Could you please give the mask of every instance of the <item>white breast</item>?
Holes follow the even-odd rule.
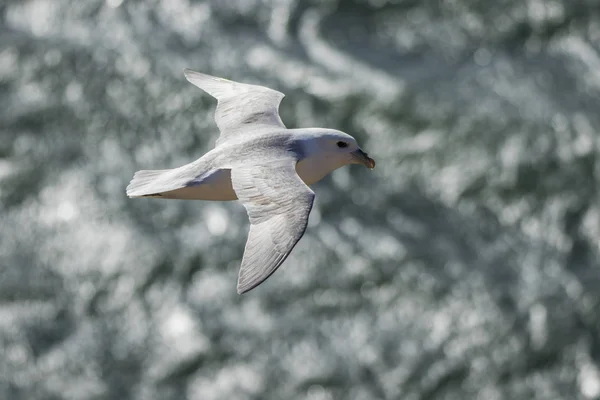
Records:
[[[296,171],[300,178],[309,186],[319,181],[332,171],[342,166],[338,160],[332,158],[314,157],[310,157],[299,161],[296,165]]]

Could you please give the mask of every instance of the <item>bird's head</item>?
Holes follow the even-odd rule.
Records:
[[[310,139],[305,141],[304,146],[305,150],[312,156],[316,154],[327,159],[332,163],[340,166],[348,164],[360,164],[365,166],[370,169],[374,168],[376,164],[374,160],[368,156],[368,154],[361,149],[353,137],[343,132],[329,129],[315,129],[311,134]]]

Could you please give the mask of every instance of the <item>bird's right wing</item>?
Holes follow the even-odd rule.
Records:
[[[279,104],[284,97],[283,93],[261,86],[240,83],[196,72],[185,68],[184,73],[187,80],[217,99],[218,103],[215,113],[215,121],[221,133],[217,142],[217,146],[244,131],[269,128],[286,128],[280,118],[278,111]]]
[[[315,193],[300,179],[295,170],[295,160],[289,159],[262,165],[252,165],[231,168],[231,179],[235,192],[246,208],[251,224],[238,280],[238,293],[244,293],[256,287],[270,276],[284,261],[305,232]]]

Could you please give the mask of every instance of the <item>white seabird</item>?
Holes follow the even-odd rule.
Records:
[[[239,199],[246,208],[251,224],[239,274],[237,289],[239,294],[247,292],[265,281],[284,261],[305,232],[315,194],[308,186],[320,180],[334,170],[348,164],[361,164],[371,169],[375,167],[375,161],[362,151],[353,137],[340,131],[321,128],[287,129],[279,117],[278,108],[284,94],[265,87],[240,83],[203,74],[186,69],[184,73],[188,81],[217,99],[218,103],[215,114],[215,120],[220,132],[215,148],[197,160],[181,167],[163,170],[143,170],[136,172],[126,190],[128,197],[149,197],[175,199],[227,201]]]

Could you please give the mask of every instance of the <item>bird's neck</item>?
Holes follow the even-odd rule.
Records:
[[[337,160],[331,157],[323,157],[323,155],[315,156],[309,156],[302,159],[296,164],[296,172],[306,185],[311,185],[319,181],[336,169],[344,165]]]

